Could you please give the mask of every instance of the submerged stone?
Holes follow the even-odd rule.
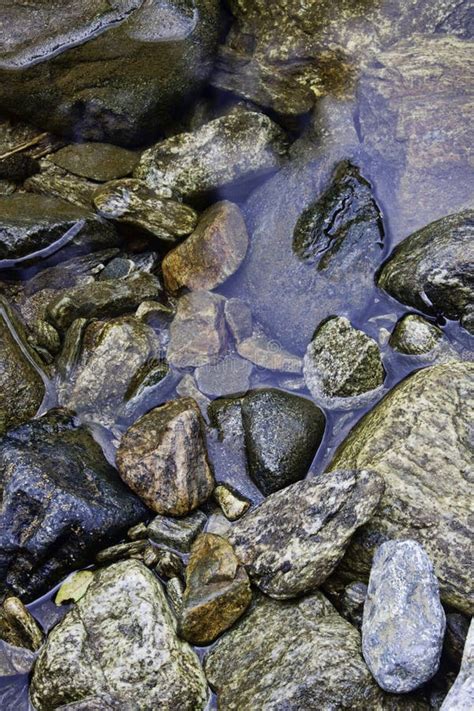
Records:
[[[49,157],[51,162],[75,175],[99,182],[106,182],[124,177],[132,173],[139,159],[139,154],[111,144],[101,143],[77,143],[64,147]]]
[[[389,341],[391,347],[395,350],[406,355],[422,355],[431,352],[439,342],[443,335],[442,330],[428,321],[421,316],[414,314],[409,314],[402,317],[397,323]]]
[[[207,364],[196,368],[195,375],[197,385],[200,391],[207,395],[217,397],[228,395],[237,392],[244,392],[248,390],[250,386],[250,379],[253,369],[253,365],[248,361],[240,358],[234,354],[222,357],[216,364]]]
[[[265,335],[263,332],[256,330],[248,337],[237,342],[236,349],[241,356],[259,367],[280,372],[300,374],[302,370],[303,364],[300,357],[283,349],[279,343]]]

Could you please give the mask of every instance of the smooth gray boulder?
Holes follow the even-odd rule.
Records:
[[[199,711],[205,707],[207,699],[207,684],[197,656],[187,643],[179,639],[176,633],[176,620],[167,603],[161,583],[141,562],[129,560],[114,564],[97,572],[86,593],[51,632],[35,665],[30,690],[31,700],[38,711],[48,711],[66,704],[84,702],[90,698],[108,697],[111,708],[133,709],[144,711],[154,708],[168,710]]]
[[[474,624],[471,620],[471,623],[465,645],[460,671],[456,680],[450,690],[441,707],[441,711],[470,711],[474,705]]]
[[[376,681],[384,690],[394,693],[407,693],[419,687],[433,677],[439,666],[446,623],[445,614],[439,598],[439,588],[432,564],[422,547],[415,540],[388,541],[378,548],[373,560],[364,608],[362,626],[362,650],[364,658]]]

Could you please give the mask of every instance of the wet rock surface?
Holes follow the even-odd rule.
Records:
[[[414,314],[408,314],[398,321],[394,330],[390,338],[390,345],[397,351],[406,355],[420,355],[428,353],[434,349],[442,337],[442,331],[436,326],[425,319],[421,316]]]
[[[362,630],[362,651],[369,668],[380,686],[388,692],[405,693],[414,690],[433,677],[439,666],[445,628],[445,614],[439,599],[439,588],[430,560],[420,545],[413,540],[387,542],[378,548],[373,561],[364,608]]]
[[[422,545],[433,564],[439,582],[442,600],[469,614],[473,607],[472,589],[467,571],[470,547],[469,474],[472,468],[471,453],[467,435],[473,402],[471,388],[473,368],[472,363],[449,363],[424,369],[412,375],[391,391],[353,430],[339,448],[330,468],[337,471],[342,467],[369,467],[378,472],[385,482],[385,492],[380,506],[369,522],[353,539],[340,570],[354,580],[369,573],[374,548],[389,539],[413,539]]]
[[[50,159],[54,164],[76,175],[98,182],[105,182],[115,180],[126,176],[132,173],[139,159],[139,154],[110,144],[102,143],[82,143],[75,145],[69,145],[53,154]]]
[[[71,416],[64,411],[52,411],[46,415],[8,432],[0,442],[0,470],[3,495],[0,520],[1,556],[1,589],[3,593],[12,592],[28,601],[49,589],[69,572],[87,563],[95,550],[120,537],[131,526],[150,514],[134,494],[123,485],[117,473],[106,461],[99,446],[86,429],[74,425]]]
[[[182,552],[189,552],[192,542],[198,535],[206,523],[206,517],[202,512],[198,511],[182,519],[173,519],[169,517],[161,516],[157,516],[151,521],[146,530],[146,535],[152,540],[159,544],[163,544]]]
[[[474,703],[474,687],[473,683],[474,665],[474,626],[472,622],[471,623],[466,641],[462,660],[460,672],[443,703],[441,707],[442,711],[457,711],[457,709],[469,708]]]
[[[253,582],[265,593],[278,599],[290,598],[315,589],[329,576],[343,556],[348,543],[355,530],[371,517],[380,501],[384,488],[382,479],[374,472],[360,471],[338,471],[294,484],[270,496],[262,503],[233,525],[229,538],[239,559],[244,563]]]
[[[168,605],[160,581],[138,561],[124,561],[99,572],[83,597],[52,632],[36,663],[32,679],[31,700],[39,711],[79,702],[90,703],[90,699],[96,699],[100,708],[112,708],[132,706],[142,710],[158,705],[163,708],[204,709],[207,696],[207,685],[197,657],[187,643],[180,640],[176,634],[176,621]]]
[[[252,335],[239,341],[236,346],[236,350],[240,355],[261,368],[288,373],[301,373],[302,367],[302,361],[300,357],[284,349],[275,341],[271,339],[264,333],[260,331],[255,331]]]
[[[208,364],[198,367],[195,372],[196,382],[201,392],[207,395],[217,397],[228,395],[237,392],[244,392],[250,388],[250,379],[253,369],[252,363],[235,355],[223,356],[216,364]]]

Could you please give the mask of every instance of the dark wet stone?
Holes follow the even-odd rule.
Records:
[[[440,314],[450,319],[461,319],[461,324],[465,316],[469,316],[474,308],[474,274],[472,265],[474,260],[474,210],[461,213],[443,218],[425,227],[404,240],[394,251],[379,274],[378,285],[399,301],[429,314]]]
[[[357,630],[339,615],[331,604],[319,591],[300,600],[281,602],[260,596],[248,614],[220,639],[205,658],[205,671],[212,688],[217,692],[219,707],[224,711],[238,711],[242,709],[304,709],[310,711],[320,711],[324,709],[351,709],[355,711],[378,709],[382,694],[365,664],[360,651],[360,636]]]
[[[443,335],[441,329],[436,326],[417,314],[409,314],[402,317],[397,323],[394,330],[391,334],[389,344],[395,350],[406,355],[420,355],[429,353],[436,347]]]
[[[261,491],[266,495],[283,488],[302,478],[306,475],[324,434],[325,420],[323,413],[314,403],[307,399],[275,389],[261,389],[249,393],[241,399],[243,427],[250,475]]]
[[[7,180],[20,183],[24,181],[31,176],[39,172],[40,168],[38,161],[22,153],[16,153],[6,158],[0,159],[0,180]]]
[[[468,433],[472,417],[474,364],[450,362],[418,371],[398,385],[359,422],[340,446],[330,466],[334,470],[345,468],[374,468],[385,480],[385,491],[381,504],[365,527],[356,534],[337,572],[346,580],[366,580],[370,569],[373,552],[378,545],[390,539],[413,539],[422,545],[434,565],[443,601],[468,614],[474,609],[474,602],[469,571],[472,532],[470,511],[472,456]]]
[[[233,525],[228,537],[238,557],[245,565],[253,582],[266,594],[279,599],[291,598],[316,589],[333,571],[341,559],[354,532],[370,518],[380,501],[384,488],[382,478],[373,472],[361,471],[337,471],[299,482],[273,494]]]
[[[264,114],[253,111],[241,110],[215,119],[192,133],[185,133],[170,137],[143,152],[135,177],[145,181],[152,188],[161,190],[167,189],[185,198],[193,198],[231,186],[241,185],[276,170],[281,166],[286,147],[284,135],[280,128]]]
[[[364,605],[367,594],[367,584],[360,582],[355,582],[347,586],[344,591],[341,603],[341,612],[345,618],[349,620],[355,626],[360,629],[362,624],[362,620]]]
[[[20,599],[15,597],[7,597],[4,601],[0,609],[0,638],[8,643],[17,647],[25,648],[33,651],[37,651],[43,643],[44,639],[43,631],[35,619],[27,609]]]
[[[118,179],[131,174],[139,159],[139,154],[114,145],[103,143],[80,143],[66,146],[48,158],[51,162],[75,175],[99,182],[105,182]]]
[[[84,255],[78,256],[63,262],[58,265],[44,268],[23,284],[26,296],[31,296],[42,290],[61,290],[74,286],[82,281],[87,282],[91,282],[97,273],[102,273],[104,267],[119,251],[116,247],[111,249],[92,252]]]
[[[240,564],[230,544],[222,537],[209,533],[203,533],[194,542],[186,571],[186,584],[178,627],[180,636],[194,644],[201,645],[208,645],[232,625],[245,611],[251,602],[252,594],[249,579],[244,567]]]
[[[132,272],[136,271],[136,265],[132,260],[119,257],[116,257],[109,262],[100,273],[98,277],[98,281],[118,279],[128,277]]]
[[[196,512],[181,519],[175,519],[161,515],[157,516],[151,521],[146,530],[146,534],[150,539],[156,543],[168,546],[181,552],[188,553],[194,540],[198,535],[207,521],[207,517],[201,511]]]
[[[117,466],[122,478],[143,500],[148,506],[158,513],[173,516],[183,516],[194,510],[208,499],[214,487],[214,478],[207,457],[204,423],[196,402],[190,398],[179,398],[153,410],[142,417],[129,428],[122,438],[117,454]]]
[[[197,656],[188,644],[177,638],[176,621],[169,607],[161,583],[140,561],[122,561],[97,572],[86,593],[51,633],[35,665],[31,686],[31,699],[37,711],[47,711],[69,703],[82,709],[134,709],[142,711],[153,708],[203,711],[207,698],[207,684]],[[88,699],[102,700],[97,706],[89,705]]]
[[[17,259],[46,248],[57,242],[72,228],[78,227],[77,232],[63,246],[78,251],[90,251],[111,247],[117,244],[119,239],[113,226],[106,222],[98,219],[93,212],[70,204],[63,201],[38,195],[22,194],[0,197],[0,259]],[[62,253],[68,253],[65,248]]]
[[[439,598],[439,589],[431,561],[419,544],[411,540],[386,542],[377,549],[373,560],[364,608],[362,630],[362,649],[364,658],[376,681],[384,690],[394,693],[407,693],[419,687],[433,677],[439,666],[445,628],[445,614]]]
[[[458,711],[470,709],[474,703],[474,690],[473,686],[474,664],[474,622],[471,621],[465,645],[460,672],[443,703],[441,707],[441,711]]]
[[[470,617],[459,613],[450,612],[446,614],[446,629],[444,643],[444,651],[454,665],[460,666],[462,660],[463,652],[465,646],[470,624]]]
[[[197,92],[210,71],[218,29],[219,5],[213,0],[144,4],[138,0],[98,4],[89,0],[79,0],[74,9],[38,2],[25,7],[3,3],[4,24],[1,34],[2,54],[0,60],[0,107],[16,113],[38,125],[77,140],[107,141],[123,145],[135,144],[158,134],[187,97]]]
[[[93,209],[92,197],[97,188],[97,183],[75,175],[55,165],[46,158],[40,161],[41,171],[37,173],[26,180],[23,187],[29,192],[38,194],[68,202],[81,208],[85,208],[89,211]]]
[[[91,562],[95,551],[119,538],[133,524],[149,516],[149,512],[136,496],[123,485],[117,473],[106,461],[99,446],[85,428],[74,426],[72,419],[65,411],[52,411],[46,415],[7,433],[0,442],[0,474],[3,493],[0,530],[1,554],[0,558],[1,586],[2,593],[12,592],[29,601],[50,589],[53,585],[70,572]]]

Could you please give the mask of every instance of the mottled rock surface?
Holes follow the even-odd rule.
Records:
[[[336,317],[324,322],[317,330],[305,354],[303,371],[306,384],[315,400],[330,408],[351,408],[363,405],[384,382],[385,373],[378,344],[363,332],[354,328],[346,318]]]
[[[72,570],[88,564],[96,550],[120,537],[131,526],[150,514],[133,493],[123,485],[117,473],[106,461],[99,446],[85,428],[74,426],[71,416],[63,411],[53,411],[6,434],[0,444],[0,473],[2,492],[0,535],[1,549],[1,592],[11,591],[28,601],[45,592]]]
[[[261,596],[248,614],[220,639],[206,658],[205,671],[212,688],[217,691],[219,707],[225,711],[237,711],[241,709],[256,708],[268,711],[275,709],[306,709],[314,711],[333,708],[361,711],[377,707],[381,694],[362,658],[360,650],[360,635],[354,627],[340,616],[329,602],[319,591],[300,600],[283,603]]]
[[[270,388],[249,392],[241,401],[243,428],[250,476],[262,492],[267,495],[303,478],[306,474],[321,442],[325,427],[325,418],[320,409],[309,400],[280,390]]]
[[[186,515],[208,499],[214,487],[214,478],[207,458],[204,422],[196,402],[190,398],[179,398],[153,410],[142,417],[130,427],[122,438],[117,454],[117,466],[123,480],[157,513],[174,516]]]
[[[0,34],[2,49],[0,60],[0,107],[14,112],[44,128],[67,135],[75,140],[109,141],[116,144],[129,145],[144,141],[144,137],[157,135],[186,98],[198,90],[211,69],[218,28],[218,4],[212,0],[157,3],[144,3],[139,0],[124,0],[112,3],[81,0],[72,8],[36,1],[25,6],[2,2],[4,21]]]
[[[36,651],[42,646],[44,639],[44,635],[42,630],[38,623],[19,598],[11,596],[5,599],[0,609],[0,638],[5,641],[14,646]]]
[[[391,347],[395,350],[406,355],[420,355],[428,353],[434,349],[441,339],[443,334],[440,328],[436,326],[417,314],[409,314],[402,317],[397,323],[389,341]]]
[[[197,226],[191,236],[165,256],[162,266],[165,284],[169,290],[175,291],[182,287],[190,289],[212,290],[221,284],[237,270],[245,257],[248,245],[248,234],[242,214],[238,206],[229,201],[220,201],[208,208],[201,216]]]
[[[440,711],[468,711],[474,705],[474,622],[471,623],[465,646],[460,672],[443,703]]]
[[[216,364],[207,364],[196,368],[195,375],[197,385],[200,391],[207,395],[217,397],[228,395],[238,392],[244,392],[248,390],[250,386],[250,379],[253,369],[252,363],[239,357],[232,353],[231,355],[222,357]]]
[[[244,497],[230,487],[224,484],[218,484],[215,488],[213,494],[214,498],[219,505],[226,518],[230,521],[234,521],[242,517],[250,507],[250,502]]]
[[[395,250],[383,268],[378,278],[378,285],[399,301],[429,314],[440,314],[450,319],[462,320],[471,318],[474,307],[474,278],[472,265],[474,260],[474,210],[461,213],[443,218],[425,227],[404,240]],[[465,324],[467,328],[473,329],[472,325]]]
[[[183,133],[169,138],[144,151],[134,176],[143,180],[152,188],[159,189],[167,188],[184,198],[196,197],[213,191],[247,182],[279,168],[286,149],[284,135],[280,128],[264,114],[242,110],[216,119],[202,126],[192,133]]]
[[[99,571],[84,596],[51,633],[35,665],[31,687],[31,699],[37,711],[44,711],[64,705],[84,702],[83,708],[92,708],[86,704],[88,699],[109,699],[110,706],[102,701],[97,708],[132,708],[142,711],[152,708],[193,710],[200,711],[205,707],[207,696],[207,684],[197,656],[187,644],[176,636],[176,621],[168,605],[160,581],[138,561],[124,561]]]
[[[222,537],[209,533],[204,533],[197,538],[192,547],[191,556],[186,569],[186,586],[183,599],[183,604],[179,620],[179,634],[193,644],[206,645],[213,641],[233,624],[245,611],[251,602],[252,596],[249,579],[244,567],[240,564],[230,544]]]
[[[98,186],[96,182],[75,175],[61,168],[53,163],[47,158],[40,160],[41,171],[37,173],[26,180],[23,187],[29,192],[34,193],[68,202],[81,208],[85,208],[89,210],[93,209],[92,197]]]
[[[469,443],[469,430],[473,417],[472,409],[474,400],[472,389],[474,367],[473,363],[448,363],[424,369],[412,375],[397,386],[355,427],[337,451],[330,468],[337,471],[342,467],[368,467],[378,472],[385,480],[385,491],[381,504],[367,525],[355,535],[339,571],[353,581],[367,578],[374,548],[389,539],[413,539],[422,545],[434,565],[443,601],[469,614],[473,611],[474,597],[469,571],[472,530],[470,521],[471,513],[469,503],[472,495],[471,474],[473,469],[472,452]]]
[[[151,521],[146,530],[146,534],[150,539],[159,544],[163,544],[182,552],[189,552],[192,543],[204,526],[207,520],[205,515],[202,512],[198,511],[181,519],[173,519],[162,515],[157,516]]]
[[[75,175],[99,182],[105,182],[115,180],[129,175],[135,167],[139,158],[139,154],[111,144],[101,143],[80,143],[69,145],[61,149],[48,158],[51,162]]]
[[[440,602],[438,585],[431,562],[421,546],[413,540],[388,541],[378,548],[373,560],[364,608],[362,630],[362,650],[365,661],[380,686],[387,691],[395,693],[404,693],[414,690],[433,677],[439,667],[445,629],[445,614]]]
[[[371,517],[381,498],[383,491],[383,482],[375,472],[341,470],[294,484],[270,496],[262,503],[233,525],[229,537],[238,557],[245,565],[253,582],[265,593],[278,599],[290,598],[315,589],[328,577],[341,559],[354,531]]]

